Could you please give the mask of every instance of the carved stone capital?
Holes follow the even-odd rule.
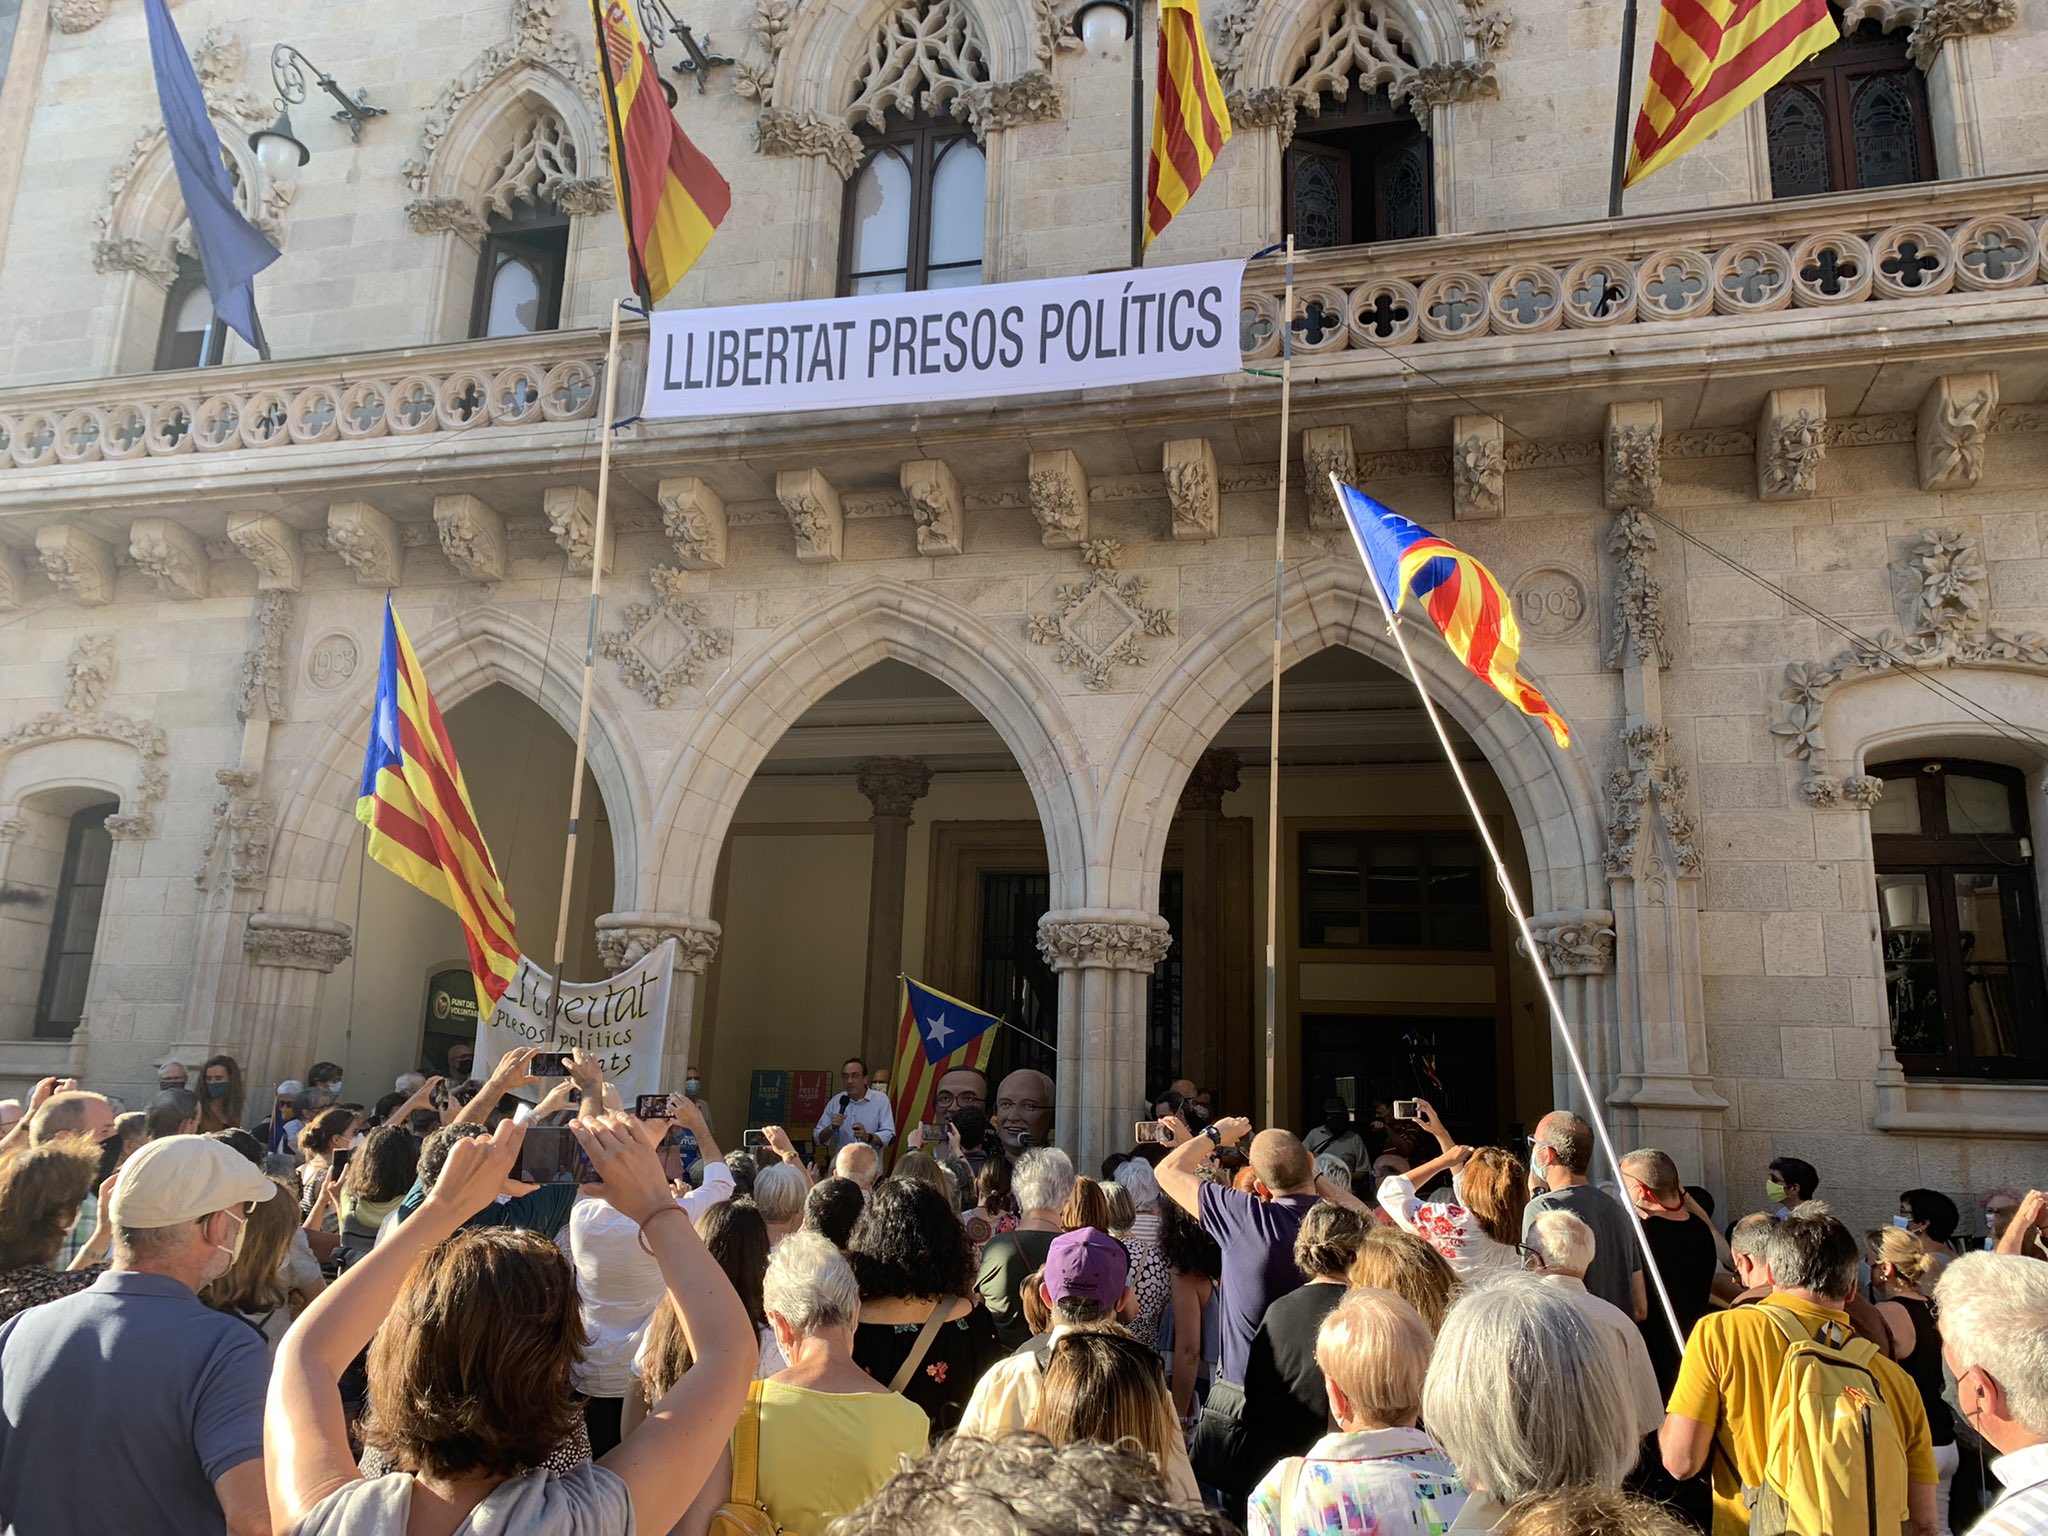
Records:
[[[1150,973],[1171,948],[1171,930],[1165,919],[1155,914],[1132,911],[1085,909],[1045,913],[1038,924],[1038,945],[1041,956],[1053,970],[1106,969]]]
[[[162,595],[182,600],[202,599],[208,595],[209,567],[203,540],[190,530],[166,518],[144,518],[131,525],[129,554],[135,565],[151,577]]]
[[[1908,53],[1914,63],[1924,70],[1931,67],[1942,46],[1951,38],[1994,33],[2012,27],[2018,18],[2017,0],[1924,0],[1908,42]]]
[[[1928,389],[1918,410],[1915,441],[1921,490],[1933,492],[1972,489],[1980,483],[1991,424],[1998,411],[1999,381],[1994,372],[1939,376]]]
[[[1192,769],[1180,796],[1179,809],[1181,814],[1220,814],[1222,797],[1240,787],[1240,760],[1236,752],[1225,749],[1212,749],[1203,752]]]
[[[275,808],[257,795],[261,772],[243,769],[219,769],[214,776],[224,792],[215,805],[208,841],[195,872],[195,882],[202,887],[217,886],[224,882],[239,890],[261,890],[267,879],[276,829]]]
[[[1282,151],[1289,145],[1297,123],[1298,103],[1292,92],[1283,86],[1269,85],[1257,89],[1232,91],[1226,103],[1234,129],[1271,128],[1277,130]]]
[[[1654,508],[1661,490],[1661,461],[1663,445],[1662,404],[1657,401],[1614,403],[1608,407],[1604,448],[1604,505],[1611,511]]]
[[[1162,450],[1162,470],[1172,511],[1171,535],[1178,540],[1206,540],[1216,538],[1220,529],[1220,487],[1211,441],[1205,438],[1189,438],[1167,441]]]
[[[29,832],[29,823],[23,818],[16,816],[10,816],[0,820],[0,844],[10,844],[17,841]]]
[[[710,919],[662,913],[622,912],[602,915],[596,922],[598,948],[601,960],[613,974],[641,961],[666,939],[675,938],[678,944],[678,968],[690,974],[704,974],[716,954],[721,936],[720,925]]]
[[[1454,518],[1459,521],[1499,518],[1504,515],[1506,458],[1503,423],[1497,418],[1486,415],[1459,415],[1453,419],[1451,458]]]
[[[1571,910],[1546,913],[1531,918],[1530,925],[1544,970],[1551,976],[1605,975],[1614,969],[1616,935],[1613,912],[1603,910]],[[1518,938],[1515,945],[1520,953],[1528,954],[1527,946]]]
[[[302,585],[303,573],[302,547],[298,531],[271,514],[242,512],[228,514],[227,541],[258,570],[258,590],[297,592]]]
[[[51,0],[50,15],[53,24],[63,33],[76,34],[89,30],[104,20],[109,8],[109,0]]]
[[[865,152],[860,139],[843,123],[815,113],[772,108],[761,113],[756,122],[756,142],[759,153],[773,157],[820,156],[844,179],[851,178]]]
[[[964,500],[952,468],[942,459],[905,460],[900,467],[900,482],[916,525],[916,540],[919,553],[926,556],[957,555],[964,551]]]
[[[1068,94],[1047,69],[1034,69],[1006,82],[982,83],[970,88],[963,97],[968,122],[977,136],[984,138],[988,132],[1032,122],[1058,120],[1066,115]]]
[[[662,478],[656,495],[662,510],[663,527],[675,549],[680,567],[691,570],[722,569],[726,561],[727,513],[720,493],[698,476]]]
[[[483,214],[464,199],[451,197],[418,199],[408,204],[405,211],[411,228],[419,234],[448,233],[471,239],[481,238],[487,227]]]
[[[105,606],[113,601],[115,586],[115,562],[112,547],[100,537],[70,525],[55,525],[37,529],[35,537],[40,564],[52,582],[80,606]]]
[[[399,584],[402,564],[403,542],[395,524],[370,503],[358,501],[329,505],[326,535],[330,546],[351,570],[359,587],[391,588]]]
[[[572,216],[590,216],[609,212],[614,204],[614,187],[608,175],[556,181],[551,190],[554,202],[561,211]]]
[[[1426,130],[1430,125],[1430,113],[1435,108],[1461,102],[1499,97],[1499,89],[1491,61],[1458,60],[1421,66],[1406,78],[1404,93],[1410,110]]]
[[[479,497],[466,493],[437,495],[434,500],[433,515],[442,550],[459,575],[477,583],[492,584],[503,581],[506,570],[506,546],[503,517]]]
[[[543,505],[550,532],[568,557],[571,570],[589,572],[596,538],[596,497],[590,489],[579,486],[556,486],[544,490]],[[614,555],[612,529],[607,526],[603,563],[606,572],[611,571]]]
[[[1031,511],[1042,529],[1042,544],[1048,548],[1072,548],[1084,542],[1089,537],[1089,498],[1087,477],[1076,455],[1069,449],[1032,452],[1028,465],[1028,488]]]
[[[1758,499],[1765,501],[1809,499],[1816,494],[1818,470],[1825,455],[1826,396],[1823,388],[1811,386],[1771,390],[1761,411],[1756,436]]]
[[[254,964],[332,972],[352,951],[352,932],[345,924],[305,915],[257,913],[250,915],[243,939],[244,952]]]
[[[778,472],[775,491],[796,537],[796,554],[800,563],[830,563],[840,561],[843,548],[843,509],[839,493],[821,470],[813,469]]]
[[[1356,456],[1352,431],[1349,425],[1306,429],[1302,435],[1302,460],[1305,473],[1308,525],[1314,531],[1340,531],[1345,523],[1329,478],[1334,474],[1341,482],[1352,483],[1356,478]]]
[[[94,271],[103,274],[124,271],[135,272],[166,292],[176,281],[177,263],[169,250],[135,238],[111,238],[98,241],[93,246]]]
[[[869,758],[856,765],[856,787],[870,802],[874,818],[895,817],[908,818],[913,814],[915,802],[927,795],[932,777],[931,767],[920,760],[904,758]]]

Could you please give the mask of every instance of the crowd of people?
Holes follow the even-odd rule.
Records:
[[[778,1126],[722,1151],[692,1069],[682,1089],[630,1115],[596,1059],[573,1054],[561,1079],[537,1078],[523,1049],[477,1080],[408,1073],[370,1107],[346,1100],[342,1067],[322,1061],[253,1106],[232,1058],[161,1065],[158,1093],[138,1115],[73,1083],[47,1080],[0,1122],[0,1534],[140,1529],[199,1534],[844,1536],[1496,1534],[1500,1536],[1680,1536],[1680,1532],[2042,1536],[2048,1515],[2048,1194],[1996,1190],[1985,1252],[1959,1253],[1957,1206],[1935,1190],[1906,1190],[1891,1225],[1857,1234],[1818,1198],[1821,1173],[1796,1157],[1772,1163],[1760,1208],[1718,1227],[1710,1198],[1659,1148],[1630,1150],[1596,1183],[1594,1127],[1560,1108],[1511,1146],[1465,1146],[1427,1100],[1358,1121],[1340,1099],[1305,1136],[1223,1113],[1190,1081],[1158,1094],[1134,1146],[1085,1171],[1051,1140],[1054,1085],[1039,1072],[943,1074],[930,1120],[898,1140],[887,1100],[856,1057],[804,1148]]]

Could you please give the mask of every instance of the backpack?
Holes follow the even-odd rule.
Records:
[[[737,1423],[731,1444],[732,1462],[732,1485],[729,1499],[712,1515],[708,1536],[784,1536],[781,1528],[758,1497],[761,1381],[751,1383],[747,1402]]]
[[[1874,1367],[1880,1356],[1876,1346],[1833,1323],[1811,1338],[1784,1307],[1759,1306],[1790,1344],[1768,1403],[1768,1425],[1762,1487],[1744,1489],[1745,1501],[1752,1505],[1751,1536],[1898,1536],[1909,1527],[1905,1444]]]

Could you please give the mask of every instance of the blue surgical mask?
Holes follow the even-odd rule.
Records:
[[[1892,1225],[1901,1230],[1911,1231],[1912,1219],[1909,1215],[1895,1215],[1892,1219]]]
[[[701,1080],[692,1076],[684,1081],[684,1091],[686,1095],[694,1097],[701,1093]]]
[[[223,1082],[207,1082],[205,1085],[206,1097],[216,1100],[225,1098],[229,1094],[230,1084]]]

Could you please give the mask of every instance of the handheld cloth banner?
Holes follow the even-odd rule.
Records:
[[[654,313],[650,317],[650,344],[643,416],[673,418],[875,406],[1042,393],[1235,373],[1241,365],[1239,311],[1242,262],[1228,261],[904,294]]]
[[[893,1110],[900,1137],[929,1118],[937,1081],[947,1071],[963,1068],[985,1070],[995,1039],[996,1017],[926,985],[904,978],[900,984],[901,1010],[899,1034],[891,1082],[894,1089]]]
[[[563,984],[550,1026],[553,979],[531,959],[522,955],[512,981],[489,1016],[479,1021],[475,1045],[475,1074],[483,1079],[506,1051],[528,1045],[548,1051],[580,1049],[603,1059],[606,1081],[614,1086],[629,1109],[635,1096],[663,1091],[661,1077],[669,999],[678,945],[666,939],[639,962],[605,981]],[[522,1097],[535,1100],[546,1090],[518,1089]]]

